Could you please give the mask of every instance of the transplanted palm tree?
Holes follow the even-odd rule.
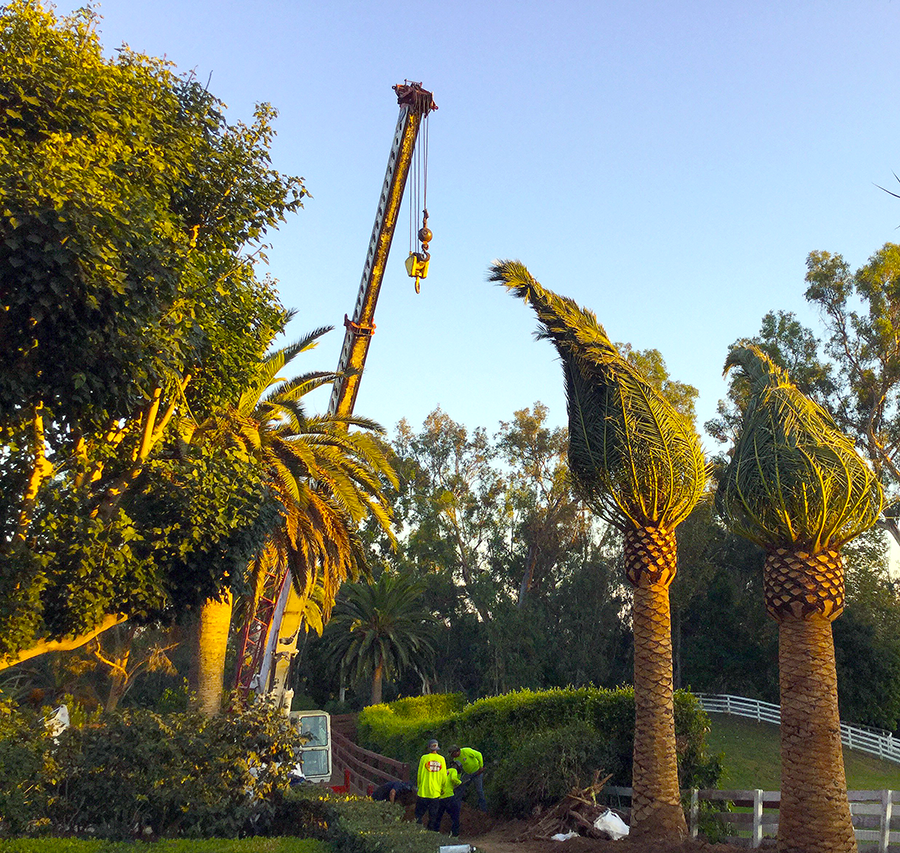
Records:
[[[675,527],[689,515],[704,490],[706,471],[700,441],[691,421],[673,408],[615,348],[594,315],[571,300],[543,288],[519,261],[502,261],[491,267],[490,280],[502,283],[533,307],[541,323],[538,337],[552,340],[559,352],[564,370],[569,426],[568,466],[574,489],[592,510],[624,533],[626,577],[634,589],[633,627],[635,648],[635,740],[634,745],[632,835],[674,838],[687,834],[679,793],[674,725],[669,587],[676,573],[677,553]]]
[[[424,586],[402,574],[384,571],[377,581],[346,584],[325,633],[330,645],[329,658],[339,666],[342,673],[352,673],[355,679],[371,678],[371,704],[381,704],[383,681],[400,675],[410,666],[421,673],[433,660],[434,617],[420,604]]]
[[[765,606],[779,626],[782,785],[777,848],[784,853],[826,853],[857,850],[848,804],[838,716],[837,685],[831,623],[844,608],[844,578],[840,547],[877,522],[884,496],[876,475],[824,409],[804,396],[762,350],[752,345],[733,349],[724,369],[739,368],[748,381],[751,393],[731,459],[721,479],[715,500],[735,531],[766,549],[764,568]]]
[[[382,488],[383,478],[396,486],[398,481],[384,444],[376,438],[384,430],[377,424],[363,417],[307,416],[301,401],[307,393],[337,378],[333,372],[312,372],[287,380],[279,376],[297,355],[313,348],[330,327],[317,329],[295,343],[273,351],[264,358],[236,407],[200,428],[217,439],[234,443],[259,460],[270,488],[280,503],[280,517],[249,569],[252,592],[243,602],[242,614],[245,619],[256,608],[265,575],[288,571],[303,604],[306,624],[319,632],[328,618],[341,582],[356,575],[365,562],[364,552],[357,527],[371,517],[393,542],[390,508]],[[226,589],[219,600],[209,600],[201,613],[198,690],[201,708],[215,714],[221,705],[225,650],[232,613],[232,593]]]

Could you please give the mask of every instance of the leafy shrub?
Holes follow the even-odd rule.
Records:
[[[403,821],[403,810],[389,803],[338,795],[318,786],[303,785],[289,790],[280,803],[273,822],[273,831],[280,833],[291,832],[328,841],[341,853],[434,853],[437,844],[435,834],[416,824]]]
[[[41,717],[34,713],[20,710],[9,700],[0,699],[0,835],[14,835],[33,830],[46,820],[48,801],[48,784],[56,779],[57,766],[54,758],[53,741],[47,734]]]
[[[573,788],[584,788],[591,782],[596,771],[614,772],[617,768],[612,767],[616,760],[615,751],[592,726],[584,722],[578,722],[536,734],[510,753],[502,758],[492,778],[493,800],[500,811],[517,818],[530,815],[536,806],[547,806],[557,803]]]
[[[257,703],[240,713],[225,714],[209,719],[195,712],[163,716],[148,710],[125,711],[102,726],[67,730],[60,739],[59,761],[63,771],[53,810],[54,830],[68,832],[91,831],[105,838],[130,838],[149,830],[157,836],[231,836],[265,826],[271,821],[277,791],[286,787],[297,737],[287,717],[264,703]]]
[[[442,719],[451,714],[462,711],[465,705],[465,697],[460,693],[452,694],[434,694],[400,699],[387,706],[395,715],[402,718],[423,720]]]

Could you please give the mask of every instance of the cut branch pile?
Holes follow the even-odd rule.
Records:
[[[595,828],[594,823],[601,814],[607,810],[607,806],[597,803],[597,797],[611,777],[611,773],[601,780],[599,771],[595,773],[593,784],[583,789],[574,789],[558,804],[531,820],[516,841],[543,840],[550,840],[554,835],[574,831],[585,836],[598,839],[606,839],[610,837],[603,831]]]

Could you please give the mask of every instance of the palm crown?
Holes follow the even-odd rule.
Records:
[[[720,481],[716,497],[717,508],[726,515],[737,533],[765,547],[790,545],[814,553],[830,548],[838,548],[875,523],[883,507],[883,491],[874,472],[856,451],[851,439],[842,432],[822,407],[802,394],[779,367],[756,345],[736,347],[726,359],[725,372],[735,367],[743,371],[750,385],[751,395],[731,460]]]
[[[489,280],[501,283],[533,307],[541,323],[537,337],[553,340],[563,362],[569,421],[569,467],[575,489],[594,511],[617,527],[661,527],[672,529],[689,514],[703,492],[707,472],[699,439],[691,421],[672,407],[615,348],[593,313],[541,286],[520,261],[498,261],[491,267]]]
[[[357,532],[359,524],[371,517],[393,542],[390,511],[381,478],[397,486],[397,477],[385,448],[376,435],[384,431],[378,424],[364,418],[327,415],[306,416],[301,399],[309,392],[337,378],[333,372],[310,372],[286,381],[278,376],[299,353],[310,350],[331,327],[315,329],[297,342],[268,353],[235,408],[229,412],[218,426],[229,439],[261,459],[271,488],[281,503],[282,523],[271,534],[250,570],[257,588],[252,599],[258,598],[267,568],[277,565],[290,569],[292,580],[306,608],[306,623],[320,632],[343,579],[355,576],[359,567],[365,564],[364,550]]]

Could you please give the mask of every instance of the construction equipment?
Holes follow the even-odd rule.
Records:
[[[298,765],[299,773],[307,782],[326,783],[332,778],[332,754],[330,716],[327,712],[319,710],[291,712],[290,717],[298,732],[302,745],[300,749]]]
[[[407,81],[394,87],[400,111],[366,257],[359,291],[352,319],[344,317],[345,335],[337,372],[341,377],[334,382],[328,413],[347,418],[353,413],[361,375],[375,328],[374,314],[408,177],[416,158],[420,168],[413,173],[413,192],[416,197],[411,203],[411,222],[421,199],[423,220],[414,242],[412,236],[407,269],[418,293],[420,280],[426,276],[430,257],[428,247],[433,235],[427,224],[427,132],[423,135],[426,143],[417,154],[416,142],[430,112],[437,109],[431,93],[423,89],[420,84]],[[245,627],[239,644],[236,683],[245,696],[252,690],[272,697],[287,713],[290,709],[293,691],[286,688],[291,662],[297,652],[297,640],[303,625],[303,603],[294,589],[287,569],[276,567],[264,581],[264,590],[255,612]]]

